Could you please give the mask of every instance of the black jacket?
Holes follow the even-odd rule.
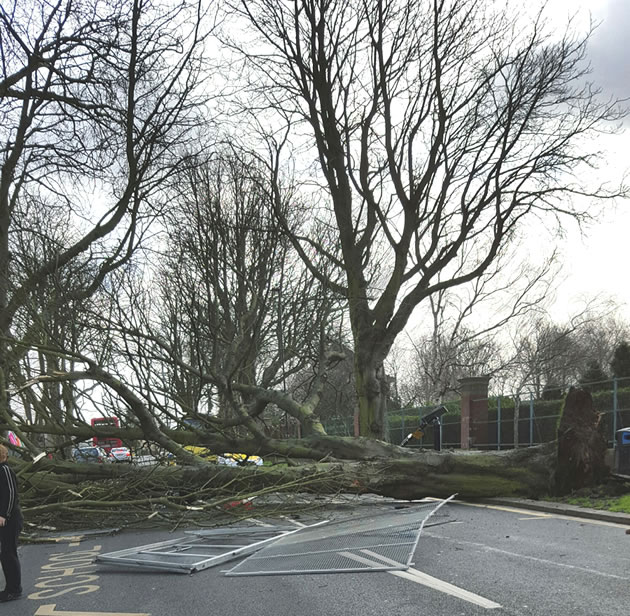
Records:
[[[19,501],[16,475],[5,461],[0,464],[0,516],[9,519],[14,515],[20,515]]]

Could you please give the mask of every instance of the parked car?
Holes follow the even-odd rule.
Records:
[[[212,453],[209,449],[204,447],[198,446],[184,446],[185,450],[208,461],[213,462],[217,462],[217,455]]]
[[[158,460],[152,455],[148,454],[146,455],[135,455],[133,458],[133,463],[138,466],[154,466],[158,465]]]
[[[115,447],[110,450],[110,454],[114,462],[121,462],[132,463],[132,457],[129,448],[125,447]]]
[[[259,456],[243,454],[244,453],[226,453],[222,455],[213,454],[210,450],[204,447],[194,446],[185,446],[184,449],[195,455],[199,456],[210,462],[231,466],[235,466],[254,465],[259,466],[263,464],[263,460]]]
[[[76,448],[72,450],[72,457],[76,462],[87,463],[98,463],[100,464],[113,462],[112,460],[102,447],[92,447],[86,447]]]
[[[222,456],[218,456],[217,461],[220,464],[231,466],[239,466],[252,465],[259,466],[263,465],[263,459],[258,456],[239,453],[226,453]]]

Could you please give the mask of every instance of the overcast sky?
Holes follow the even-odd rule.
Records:
[[[555,315],[570,312],[573,301],[583,295],[592,296],[601,294],[617,298],[626,304],[623,314],[630,322],[630,200],[618,203],[616,208],[608,207],[598,224],[588,230],[588,236],[582,239],[574,227],[561,246],[564,253],[564,273],[567,278],[558,291],[558,305]],[[630,0],[548,0],[548,7],[561,24],[570,15],[578,15],[578,24],[586,28],[590,15],[598,25],[589,46],[589,55],[593,70],[592,79],[602,87],[605,93],[621,98],[630,98]],[[630,165],[630,128],[625,133],[606,141],[611,151],[601,175],[608,173],[619,178]]]
[[[594,34],[590,47],[590,55],[593,65],[594,75],[605,90],[625,99],[630,96],[630,47],[628,40],[630,29],[630,0],[583,0],[583,4],[590,9],[596,21],[600,22]],[[557,3],[570,5],[574,3],[563,0],[553,0]]]

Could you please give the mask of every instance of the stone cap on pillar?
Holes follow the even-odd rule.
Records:
[[[465,377],[458,380],[461,390],[461,396],[467,395],[472,397],[487,398],[488,394],[490,375],[482,375],[484,376],[469,377]]]

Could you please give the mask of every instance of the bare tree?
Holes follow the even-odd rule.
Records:
[[[561,387],[566,387],[576,379],[582,364],[580,344],[578,344],[576,332],[580,325],[578,320],[564,324],[558,324],[542,319],[532,324],[533,336],[529,335],[522,329],[516,356],[521,369],[514,369],[512,374],[519,379],[518,385],[515,390],[520,392],[524,389],[529,390],[532,395],[541,397],[544,385],[552,383]]]
[[[513,355],[505,358],[507,382],[513,393],[527,391],[539,399],[545,390],[551,387],[565,391],[571,386],[576,385],[589,365],[608,366],[610,362],[617,344],[622,340],[628,327],[615,316],[616,308],[608,303],[601,305],[591,305],[564,322],[553,322],[547,315],[534,320],[521,322],[514,337],[514,349],[508,353]]]
[[[509,330],[526,320],[535,319],[542,314],[553,297],[550,293],[550,285],[557,273],[554,253],[538,266],[525,262],[518,267],[513,261],[509,248],[514,247],[510,244],[502,250],[491,267],[484,275],[457,289],[442,289],[429,298],[430,319],[421,320],[418,329],[424,327],[419,336],[408,335],[413,350],[411,354],[413,366],[407,375],[408,384],[406,388],[408,397],[426,404],[443,401],[459,391],[459,381],[462,377],[482,375],[497,375],[506,370],[509,357],[504,348],[509,339]],[[460,269],[465,268],[465,255],[460,261]],[[431,326],[427,332],[427,322]]]
[[[606,370],[610,367],[614,357],[615,349],[630,336],[630,326],[624,319],[619,316],[622,312],[619,307],[614,303],[606,309],[601,309],[599,316],[595,309],[579,334],[579,342],[583,351],[584,369],[587,361],[594,361]]]
[[[472,281],[486,273],[504,244],[525,221],[566,214],[580,216],[570,199],[573,195],[612,196],[603,186],[586,187],[583,171],[597,162],[590,138],[621,117],[616,105],[598,101],[597,92],[586,81],[584,58],[587,41],[568,32],[560,36],[548,29],[541,14],[532,20],[488,6],[480,0],[435,0],[428,2],[365,0],[244,0],[235,8],[253,35],[246,45],[235,41],[255,75],[251,88],[259,100],[255,107],[275,111],[304,151],[302,123],[308,126],[323,185],[321,218],[334,229],[338,251],[326,251],[310,238],[294,236],[294,243],[313,274],[347,299],[354,339],[355,379],[359,399],[361,435],[381,436],[383,429],[382,365],[397,336],[402,332],[417,305],[439,292]],[[345,272],[345,284],[327,280],[311,257],[314,251]],[[463,269],[453,268],[462,254],[468,255]]]
[[[212,442],[217,451],[235,451],[235,438],[248,438],[245,450],[271,449],[270,438],[279,435],[276,423],[282,412],[301,424],[305,433],[325,435],[316,410],[329,367],[342,356],[328,345],[328,332],[335,304],[324,287],[309,273],[282,234],[273,211],[271,183],[254,159],[229,150],[204,161],[195,160],[177,176],[160,241],[153,244],[154,255],[161,249],[160,258],[142,272],[129,267],[116,273],[115,314],[90,326],[93,331],[109,331],[121,365],[95,366],[88,362],[87,369],[66,376],[73,380],[94,380],[115,391],[121,399],[117,412],[183,460],[191,460],[168,431],[177,428],[203,427],[195,442]],[[312,386],[305,392],[290,389],[291,378],[307,364],[313,367]]]
[[[94,308],[103,306],[97,291],[89,299],[81,297],[78,292],[90,284],[97,271],[85,255],[50,275],[45,283],[36,285],[25,299],[12,324],[12,334],[24,344],[16,355],[22,359],[13,365],[10,374],[14,384],[19,385],[39,374],[74,371],[73,363],[58,352],[62,349],[85,351],[93,340],[85,325],[85,314],[88,303]],[[12,230],[13,266],[25,279],[38,269],[43,261],[53,258],[63,246],[68,244],[68,218],[59,218],[59,212],[44,206],[30,211],[20,218],[20,226]],[[52,421],[60,425],[70,424],[74,421],[81,394],[74,384],[62,381],[43,384],[38,391],[26,389],[19,398],[29,423],[46,423]],[[52,448],[53,443],[50,439],[46,444]],[[106,348],[101,348],[100,355],[104,355]]]
[[[201,99],[197,93],[201,64],[200,47],[203,37],[199,27],[202,10],[200,2],[167,3],[136,0],[102,3],[95,0],[12,0],[0,6],[1,71],[0,76],[0,349],[0,416],[9,421],[10,409],[6,394],[9,382],[19,383],[18,361],[28,349],[41,345],[55,347],[36,335],[40,322],[31,312],[38,294],[54,293],[56,281],[63,279],[72,286],[64,288],[64,302],[90,297],[101,287],[109,274],[127,263],[165,203],[164,185],[187,154],[199,121]],[[49,243],[51,251],[31,255],[28,268],[20,251],[38,246],[37,238],[47,230],[31,224],[30,210],[45,209],[66,226],[62,241]],[[68,274],[82,270],[80,277]]]
[[[568,37],[556,43],[544,36],[537,21],[529,32],[513,29],[505,16],[486,16],[475,0],[418,3],[340,0],[242,1],[242,15],[266,38],[267,48],[249,47],[264,94],[290,127],[305,120],[314,134],[320,171],[313,179],[325,184],[309,220],[294,221],[282,183],[283,158],[292,141],[299,147],[302,133],[270,136],[272,185],[263,195],[277,217],[262,224],[256,208],[238,209],[261,196],[249,185],[237,207],[223,215],[221,193],[187,201],[189,217],[173,222],[173,241],[194,250],[172,251],[175,257],[199,258],[189,273],[184,261],[167,263],[179,283],[162,291],[180,297],[160,313],[154,299],[136,286],[107,287],[114,282],[139,280],[132,259],[155,217],[171,206],[172,192],[162,190],[189,155],[190,133],[197,125],[194,88],[197,75],[198,12],[190,22],[179,11],[189,7],[185,2],[153,12],[138,0],[116,4],[110,14],[102,4],[35,1],[37,19],[26,22],[46,36],[20,35],[17,11],[2,11],[3,37],[14,42],[12,64],[1,84],[8,119],[0,189],[2,195],[0,269],[5,290],[0,295],[3,359],[26,348],[60,356],[76,368],[39,375],[12,389],[12,395],[43,384],[95,382],[114,393],[131,422],[129,434],[140,434],[195,464],[182,445],[199,437],[172,430],[181,415],[209,395],[227,411],[211,418],[203,440],[210,447],[317,458],[387,459],[357,478],[355,466],[346,485],[406,497],[419,491],[447,489],[441,473],[480,465],[475,461],[456,465],[451,454],[433,457],[419,468],[416,455],[376,441],[328,439],[314,411],[326,373],[337,357],[326,349],[325,327],[330,290],[347,299],[354,340],[354,366],[363,435],[380,436],[387,381],[382,364],[419,302],[484,275],[525,215],[574,211],[560,199],[585,192],[561,174],[593,161],[587,150],[575,149],[580,139],[617,114],[613,106],[597,106],[591,90],[577,88],[583,44]],[[15,326],[33,290],[89,253],[89,276],[64,296],[85,299],[99,289],[126,296],[109,318],[91,324],[91,330],[108,336],[118,352],[105,367],[92,352],[17,336]],[[15,226],[14,212],[30,199],[82,214],[69,242],[27,276],[11,270],[9,240]],[[316,434],[307,442],[277,442],[260,428],[264,410],[273,405],[299,419]],[[535,453],[532,478],[522,472],[524,456],[493,456],[497,475],[517,482],[519,493],[532,494],[548,482],[547,466]],[[298,401],[277,386],[307,355],[318,370],[307,399]],[[286,264],[275,279],[273,238],[279,224],[308,270]],[[91,434],[89,426],[45,425],[33,429],[80,438]],[[70,41],[75,45],[59,58],[54,53],[41,64],[39,42],[52,32],[55,53]],[[183,394],[173,401],[159,385],[162,375]],[[82,209],[98,192],[107,203]],[[404,458],[392,474],[392,454]],[[463,253],[467,256],[463,271],[454,269]],[[9,406],[3,398],[1,409],[9,422]],[[263,256],[260,271],[250,255]],[[278,251],[289,255],[285,241]]]

